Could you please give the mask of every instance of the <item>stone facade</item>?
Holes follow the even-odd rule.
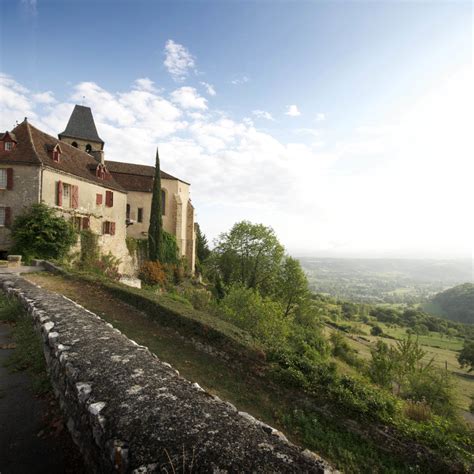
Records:
[[[6,170],[9,168],[13,170],[13,185],[12,189],[0,188],[0,207],[9,208],[11,221],[26,208],[35,203],[39,202],[40,196],[41,170],[40,166],[3,164],[0,160],[0,170]],[[0,252],[6,252],[11,246],[10,230],[7,226],[0,224]]]

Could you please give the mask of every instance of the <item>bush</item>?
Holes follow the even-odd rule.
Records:
[[[142,265],[139,272],[139,277],[145,284],[150,285],[160,285],[161,287],[165,286],[167,280],[165,270],[163,265],[159,262],[149,261],[145,261]]]
[[[371,328],[371,332],[370,330],[372,336],[381,336],[383,333],[383,331],[381,327],[377,325],[375,325]]]
[[[406,417],[412,420],[419,422],[423,422],[428,421],[431,417],[431,407],[427,404],[425,400],[417,401],[411,400],[407,400],[404,407],[403,412]]]
[[[13,252],[23,255],[25,261],[35,258],[46,259],[58,259],[63,258],[77,241],[77,235],[71,224],[71,223],[56,215],[55,211],[44,204],[35,204],[16,217],[12,227],[12,238],[14,243]]]
[[[162,238],[163,252],[163,263],[178,264],[179,262],[179,251],[177,243],[175,236],[163,230]]]
[[[211,300],[211,296],[212,296],[210,292],[204,289],[190,289],[185,291],[185,295],[195,309],[200,310],[204,310],[208,308],[210,304]]]

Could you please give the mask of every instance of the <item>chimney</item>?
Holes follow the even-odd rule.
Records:
[[[102,150],[92,150],[90,153],[97,161],[103,165],[105,164],[104,151]]]

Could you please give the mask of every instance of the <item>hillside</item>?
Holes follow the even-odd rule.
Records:
[[[434,312],[438,309],[437,313],[441,316],[447,319],[464,323],[474,324],[474,284],[470,283],[466,283],[454,287],[437,294],[431,300],[431,305],[430,309]]]
[[[317,293],[322,293],[352,301],[371,303],[405,303],[410,304],[417,303],[448,288],[472,280],[472,265],[470,260],[400,259],[370,258],[327,258],[305,257],[299,259],[308,277],[311,290]]]

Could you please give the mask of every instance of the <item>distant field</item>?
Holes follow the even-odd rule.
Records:
[[[410,304],[422,302],[437,293],[461,283],[472,281],[472,262],[467,260],[390,259],[316,258],[312,256],[299,259],[307,275],[312,291],[322,293],[352,301],[376,303],[406,303]]]

